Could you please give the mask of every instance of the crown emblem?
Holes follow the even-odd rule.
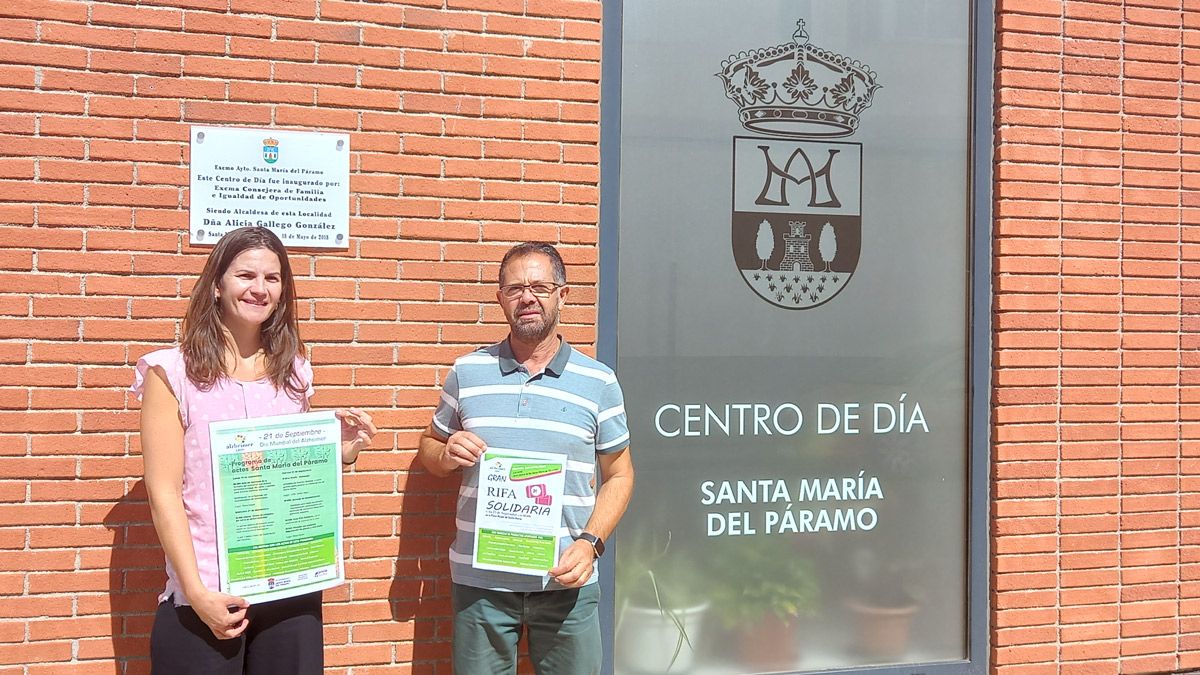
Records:
[[[269,137],[262,140],[262,146],[263,160],[269,164],[275,164],[279,158],[280,152],[280,144],[279,140]]]
[[[770,135],[805,138],[833,138],[851,135],[858,127],[860,113],[871,105],[874,92],[881,87],[869,67],[857,61],[812,45],[801,18],[789,44],[742,52],[725,59],[718,75],[724,82],[726,96],[739,106],[740,123],[748,130]]]

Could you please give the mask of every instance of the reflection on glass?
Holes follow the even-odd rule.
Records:
[[[900,0],[800,1],[624,0],[617,369],[625,392],[638,473],[638,489],[617,533],[615,662],[618,673],[730,674],[811,671],[858,666],[958,660],[966,656],[966,334],[968,3],[928,0],[917,13]],[[780,133],[792,128],[825,129],[821,119],[778,103],[830,101],[832,95],[858,117],[836,121],[847,137],[796,140]],[[873,65],[847,83],[820,83],[813,60],[837,57]],[[763,48],[770,70],[730,55]],[[746,120],[756,105],[792,120]]]

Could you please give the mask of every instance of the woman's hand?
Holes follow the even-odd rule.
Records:
[[[355,462],[360,451],[370,446],[373,438],[377,431],[369,414],[357,408],[335,409],[335,416],[340,420],[342,428],[342,464],[351,464]]]
[[[192,608],[218,639],[231,639],[240,636],[248,626],[246,614],[250,604],[245,599],[231,595],[202,589],[195,597],[187,596]]]

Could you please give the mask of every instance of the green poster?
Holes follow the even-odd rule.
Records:
[[[341,512],[340,424],[330,411],[210,423],[221,590],[257,601],[279,599],[335,586],[343,582]]]

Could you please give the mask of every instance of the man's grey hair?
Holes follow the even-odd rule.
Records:
[[[567,282],[565,266],[561,256],[553,245],[543,242],[525,242],[516,245],[509,249],[503,257],[498,274],[498,282],[502,281],[503,270],[510,260],[521,258],[533,254],[544,254],[551,260],[555,282],[560,285],[565,285]]]

